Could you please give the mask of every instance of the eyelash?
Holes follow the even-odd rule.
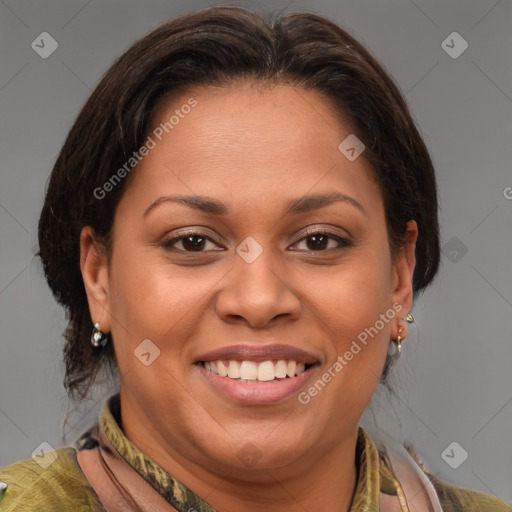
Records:
[[[294,243],[296,244],[310,237],[318,235],[325,235],[329,238],[338,242],[341,246],[333,248],[315,251],[310,249],[306,252],[312,252],[325,253],[334,250],[340,250],[349,247],[353,245],[348,239],[321,229],[313,229],[311,230],[307,230],[303,237]],[[162,247],[168,249],[172,249],[175,243],[189,237],[199,237],[211,242],[216,243],[212,238],[203,233],[196,231],[190,231],[166,240],[162,243]],[[199,254],[209,252],[207,251],[190,251],[178,249],[179,252],[190,254]]]

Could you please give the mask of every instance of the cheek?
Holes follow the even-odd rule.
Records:
[[[158,332],[160,318],[166,317],[170,324],[170,317],[178,314],[183,307],[184,293],[191,288],[183,285],[183,280],[168,266],[156,259],[155,249],[123,252],[121,243],[119,243],[118,252],[113,256],[110,279],[110,301],[111,309],[114,320],[124,324],[128,331],[128,335],[133,332],[147,331],[152,334]]]
[[[339,273],[339,278],[330,281],[330,304],[320,307],[318,313],[329,328],[330,344],[328,362],[319,379],[328,381],[324,395],[315,389],[307,389],[308,396],[323,395],[318,401],[315,411],[316,415],[326,414],[332,416],[335,424],[343,424],[361,416],[373,395],[378,384],[385,360],[389,343],[389,330],[395,314],[390,303],[390,279],[384,264],[355,266],[345,272]],[[325,389],[318,385],[317,389]]]
[[[353,338],[366,328],[372,326],[390,306],[390,300],[392,295],[389,263],[386,257],[373,257],[371,253],[365,253],[361,252],[331,275],[326,282],[328,293],[318,294],[322,317],[328,316],[330,324],[337,326],[336,333],[340,333],[344,338],[348,337]]]
[[[155,251],[141,251],[112,259],[110,281],[110,307],[112,319],[112,328],[116,346],[123,350],[118,361],[122,366],[124,353],[131,354],[143,340],[149,339],[160,349],[162,358],[178,370],[180,359],[186,360],[188,348],[186,342],[191,332],[197,327],[208,292],[218,278],[215,272],[178,268],[165,262]],[[124,358],[126,364],[134,364],[132,360]]]
[[[378,383],[385,360],[389,343],[390,329],[396,312],[391,308],[391,281],[389,269],[390,261],[384,256],[379,258],[374,254],[366,252],[357,257],[341,271],[333,275],[329,285],[329,305],[320,307],[318,313],[330,329],[331,343],[328,366],[336,377],[332,379],[334,385],[329,388],[330,400],[341,400],[348,409],[361,412],[367,405]]]

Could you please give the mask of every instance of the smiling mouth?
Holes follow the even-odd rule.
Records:
[[[213,374],[246,384],[256,384],[261,382],[280,381],[294,378],[304,373],[317,364],[307,364],[303,362],[298,362],[294,360],[269,360],[260,362],[245,360],[241,361],[235,360],[217,360],[215,361],[200,361],[199,363],[208,371]]]

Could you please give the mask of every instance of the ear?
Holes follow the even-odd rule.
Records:
[[[413,303],[413,275],[416,261],[415,256],[415,250],[418,233],[417,223],[411,219],[407,224],[407,229],[405,237],[405,245],[397,256],[393,265],[393,283],[392,304],[399,303],[402,307],[397,316],[398,320],[411,311]],[[396,321],[391,329],[391,334],[393,339],[397,339],[399,326],[404,323]],[[407,337],[409,328],[406,322],[404,328],[401,334],[402,338]]]
[[[98,322],[103,333],[108,333],[111,329],[109,299],[109,279],[106,253],[102,244],[96,239],[94,231],[89,225],[82,229],[80,236],[80,267],[87,297],[92,324]]]

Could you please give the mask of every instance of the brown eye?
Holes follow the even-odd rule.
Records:
[[[165,241],[162,245],[165,248],[169,248],[176,249],[182,252],[205,252],[205,245],[209,242],[216,244],[212,239],[206,236],[202,233],[188,233],[184,235],[177,236]],[[181,247],[174,247],[181,242]]]
[[[317,249],[326,249],[328,245],[330,237],[323,234],[318,234],[314,235],[311,235],[306,238],[310,243],[307,242],[309,248],[316,250]]]
[[[305,237],[302,238],[298,243],[306,240],[306,250],[316,252],[325,252],[328,250],[332,250],[341,249],[352,245],[350,241],[344,238],[325,231],[308,231]],[[329,242],[335,242],[337,245],[329,247]]]
[[[185,250],[197,251],[201,251],[204,249],[206,238],[198,236],[192,235],[193,236],[182,237],[182,244]]]

